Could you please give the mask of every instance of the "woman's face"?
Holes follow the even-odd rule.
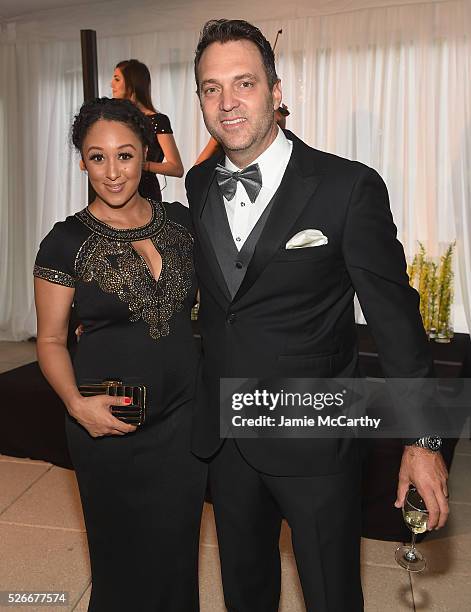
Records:
[[[122,72],[119,68],[115,68],[111,82],[112,96],[113,98],[122,99],[126,99],[126,89],[125,80]]]
[[[146,151],[136,133],[123,122],[100,119],[90,127],[83,142],[82,149],[82,163],[87,171],[91,184],[99,199],[113,208],[119,208],[123,206],[136,194],[141,177],[142,165]]]

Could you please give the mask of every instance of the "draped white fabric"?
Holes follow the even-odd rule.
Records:
[[[408,256],[415,252],[417,239],[423,241],[432,253],[439,253],[442,243],[457,239],[455,315],[455,330],[468,331],[471,327],[471,181],[468,170],[471,162],[471,6],[466,0],[374,7],[365,0],[362,10],[327,14],[334,4],[344,11],[353,3],[339,1],[315,3],[318,12],[297,6],[296,18],[264,21],[261,4],[251,10],[248,2],[238,16],[257,22],[272,42],[280,26],[284,30],[277,49],[278,70],[283,84],[284,99],[291,111],[287,126],[311,145],[369,164],[379,171],[389,187],[392,211]],[[0,339],[22,339],[35,333],[31,270],[39,242],[55,221],[83,207],[86,201],[86,182],[78,167],[78,158],[68,144],[68,127],[82,100],[80,43],[70,39],[70,22],[60,36],[60,12],[41,29],[41,20],[11,24],[2,33],[0,53]],[[109,4],[94,6],[87,18],[77,18],[76,27],[97,27],[98,37],[100,95],[110,95],[109,81],[116,62],[134,56],[150,66],[153,82],[153,97],[158,109],[169,115],[186,170],[208,139],[195,93],[192,61],[200,27],[191,22],[192,5],[187,3],[186,31],[180,30],[184,1],[166,4],[160,22],[151,11],[142,15],[140,28],[135,10],[126,35],[126,12],[119,13],[114,37],[110,12],[106,28],[100,20]],[[164,199],[186,201],[182,179],[168,179]],[[234,16],[234,10],[213,9],[210,1],[206,12],[199,2],[195,12],[203,21],[212,16]],[[285,4],[275,2],[269,16],[282,16]],[[99,23],[94,26],[93,10]]]

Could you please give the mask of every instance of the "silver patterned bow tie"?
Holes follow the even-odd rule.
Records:
[[[229,170],[224,166],[217,164],[216,169],[216,179],[223,195],[229,201],[233,199],[237,189],[237,181],[240,181],[244,187],[251,202],[254,203],[262,187],[262,178],[260,169],[258,164],[253,164],[240,171],[233,172]]]

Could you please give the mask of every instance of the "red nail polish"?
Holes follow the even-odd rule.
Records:
[[[131,398],[127,397],[123,398],[125,399],[125,404],[131,404],[132,401]]]

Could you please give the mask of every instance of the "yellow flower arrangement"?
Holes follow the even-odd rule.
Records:
[[[438,264],[428,257],[424,245],[419,242],[419,249],[412,262],[407,269],[410,285],[417,289],[420,299],[420,311],[425,329],[429,337],[434,339],[438,342],[449,342],[453,334],[451,322],[451,309],[453,298],[453,276],[452,259],[455,242],[448,245],[446,252],[442,255]]]

